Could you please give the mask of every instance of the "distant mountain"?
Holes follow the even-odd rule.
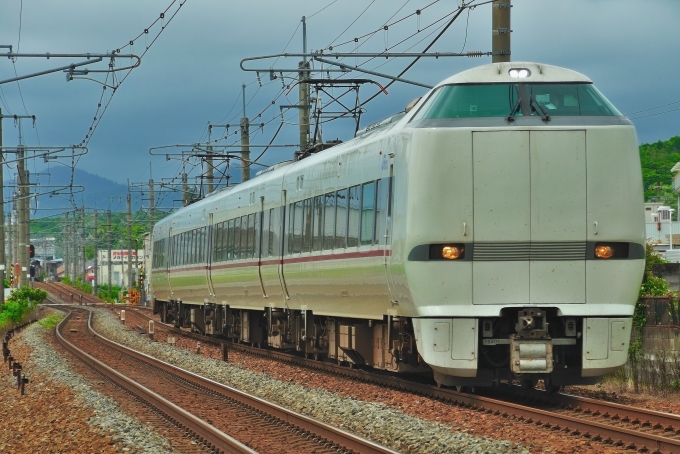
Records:
[[[76,168],[73,173],[74,201],[78,207],[84,205],[88,210],[92,209],[105,210],[110,206],[116,211],[125,211],[126,205],[127,186]],[[68,189],[63,189],[71,184],[71,169],[63,166],[56,166],[41,171],[35,176],[31,176],[31,182],[37,184],[33,190],[39,194],[37,206],[38,210],[48,210],[44,214],[57,214],[62,208],[64,212],[73,209]],[[132,211],[137,211],[141,205],[141,194],[135,192],[132,197]],[[31,203],[32,208],[35,209],[35,198]]]

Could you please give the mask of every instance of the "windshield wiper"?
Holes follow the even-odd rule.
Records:
[[[517,99],[512,109],[506,118],[507,123],[508,122],[514,122],[515,120],[515,114],[520,107],[521,105],[521,91],[518,86],[515,85],[514,88],[516,92],[517,98]],[[511,96],[509,93],[509,97],[511,98]]]
[[[544,109],[536,100],[533,95],[532,93],[529,97],[530,99],[530,105],[534,112],[538,112],[534,106],[534,105],[537,106],[540,111],[542,115],[542,120],[547,122],[551,121],[551,118]]]
[[[519,96],[518,95],[517,100],[512,109],[506,118],[506,121],[510,122],[514,122],[515,120],[515,114],[520,106],[521,97]]]

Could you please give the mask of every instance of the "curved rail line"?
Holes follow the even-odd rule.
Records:
[[[256,454],[256,452],[224,433],[218,430],[206,422],[187,412],[159,395],[121,374],[78,348],[63,337],[60,330],[72,313],[70,310],[65,318],[61,321],[56,330],[56,336],[60,344],[76,357],[121,388],[126,390],[137,397],[148,406],[155,409],[167,419],[179,426],[185,428],[198,438],[203,440],[208,447],[223,453],[248,454]]]
[[[103,337],[94,330],[91,323],[92,315],[91,310],[88,322],[89,332],[106,345],[144,363],[150,364],[154,368],[161,371],[182,381],[190,383],[194,386],[236,402],[243,406],[289,425],[299,430],[306,432],[319,439],[341,447],[351,452],[370,454],[397,454],[397,452],[380,445],[371,441],[268,402],[180,368],[129,348]],[[227,452],[255,452],[246,447],[247,451],[228,450],[224,443],[217,440],[213,441],[208,437],[217,435],[232,438],[199,419],[199,424],[194,420],[194,426],[184,424],[214,446]],[[79,352],[85,362],[90,363],[97,360],[83,352]],[[154,406],[156,397],[163,398],[148,390],[152,404]],[[175,411],[186,412],[168,401]],[[108,366],[102,365],[107,369],[111,370]],[[206,432],[207,427],[212,431]],[[70,344],[72,348],[78,349]],[[64,342],[69,342],[62,338]],[[128,381],[132,381],[124,377]]]

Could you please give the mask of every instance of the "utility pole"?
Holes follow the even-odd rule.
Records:
[[[207,191],[205,195],[212,193],[214,189],[214,172],[212,152],[213,151],[212,146],[207,146],[208,154],[206,159],[207,167]]]
[[[150,178],[149,183],[149,232],[152,232],[155,224],[155,201],[154,180]]]
[[[75,281],[77,275],[78,263],[78,223],[77,218],[78,214],[78,210],[76,207],[72,221],[72,235],[73,239],[72,260],[72,275],[71,277],[72,281]]]
[[[6,260],[5,259],[5,250],[4,203],[4,155],[2,152],[3,141],[2,122],[2,111],[0,108],[0,192],[0,267],[0,281],[3,289],[0,293],[0,306],[4,304],[4,284]]]
[[[111,236],[112,234],[111,229],[112,225],[111,218],[111,211],[110,208],[107,212],[107,274],[107,279],[108,283],[109,297],[111,297],[112,279],[112,243]]]
[[[81,228],[82,234],[81,239],[82,261],[82,268],[83,284],[87,283],[87,267],[86,248],[87,244],[86,240],[87,236],[86,231],[86,219],[85,210],[84,206],[81,206],[81,213],[82,219]]]
[[[10,276],[12,271],[11,271],[14,263],[13,246],[13,211],[8,211],[6,215],[7,221],[7,226],[6,237],[7,241],[6,250],[6,277]]]
[[[492,6],[492,63],[503,62],[511,62],[511,0],[494,0]]]
[[[129,192],[127,195],[127,227],[128,245],[127,268],[127,275],[128,277],[127,288],[131,290],[133,281],[132,278],[132,222],[131,195]]]
[[[92,295],[97,296],[98,292],[97,288],[99,276],[98,265],[99,265],[98,256],[98,214],[96,210],[94,212],[94,248],[94,257],[93,270],[94,278],[92,281]]]
[[[18,153],[17,171],[18,175],[17,179],[18,187],[19,226],[18,243],[18,255],[20,272],[19,279],[19,288],[24,287],[28,285],[27,275],[29,267],[28,244],[26,240],[28,227],[28,210],[27,206],[28,196],[28,182],[27,180],[28,174],[25,168],[25,152],[20,146]]]
[[[241,154],[242,162],[241,181],[244,182],[250,180],[250,161],[249,138],[249,120],[246,115],[246,102],[245,91],[246,85],[242,84],[243,94],[243,116],[240,123],[241,131]]]
[[[299,64],[300,71],[299,74],[299,129],[300,151],[303,152],[310,147],[310,88],[309,84],[303,81],[309,79],[309,64],[306,55]],[[302,16],[303,36],[303,54],[307,55],[306,17]]]
[[[69,256],[69,246],[68,241],[71,237],[69,233],[69,215],[68,211],[65,215],[63,231],[62,244],[63,257],[64,269],[64,276],[69,276],[69,263],[70,265]]]
[[[187,189],[188,183],[188,177],[186,173],[182,173],[182,202],[183,206],[187,206],[188,202],[188,187]]]

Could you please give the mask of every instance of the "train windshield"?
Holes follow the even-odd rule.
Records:
[[[563,84],[474,84],[440,86],[430,97],[412,120],[430,119],[489,117],[505,117],[509,116],[520,117],[524,115],[542,115],[541,109],[551,116],[620,116],[621,114],[591,83],[567,83]],[[541,105],[537,110],[536,104]]]

